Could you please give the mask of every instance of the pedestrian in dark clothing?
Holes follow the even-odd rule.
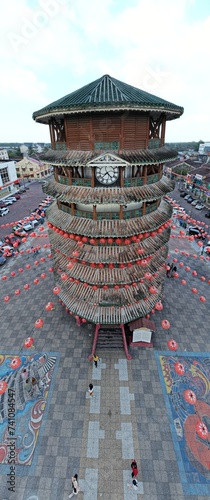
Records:
[[[93,397],[94,393],[93,392],[93,385],[91,382],[89,385],[89,396],[92,397]]]
[[[171,263],[169,273],[169,277],[171,277],[173,272],[173,266],[174,268],[173,263]]]
[[[172,269],[171,273],[171,277],[174,277],[174,275],[177,271],[177,267],[175,265]]]
[[[170,263],[168,263],[166,267],[166,275],[169,279],[170,275]]]

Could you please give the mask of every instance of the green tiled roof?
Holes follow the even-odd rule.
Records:
[[[183,108],[167,101],[161,98],[144,91],[113,78],[108,75],[105,75],[100,78],[71,93],[33,113],[33,119],[35,120],[45,116],[60,113],[60,114],[77,111],[84,112],[90,110],[99,110],[105,108],[110,110],[118,108],[123,109],[136,109],[146,111],[155,110],[159,110],[173,115],[173,118],[180,116],[183,112]]]

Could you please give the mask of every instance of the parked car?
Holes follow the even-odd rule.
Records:
[[[31,222],[27,222],[19,221],[17,225],[17,227],[24,230],[25,231],[31,231],[29,230],[33,229],[33,224],[32,226]]]
[[[204,205],[200,203],[197,203],[195,207],[195,209],[200,210],[204,208]]]
[[[21,197],[19,193],[14,193],[13,195],[18,201]]]
[[[11,245],[5,244],[0,247],[0,250],[2,254],[5,257],[6,256],[10,257],[14,255],[14,249]]]
[[[206,218],[210,218],[210,211],[206,213],[205,216]]]
[[[24,192],[26,192],[26,191],[25,187],[20,187],[19,192],[20,194]]]
[[[186,191],[182,191],[181,193],[180,191],[180,197],[185,198],[186,195],[187,197],[188,193]]]
[[[5,208],[6,206],[4,202],[0,202],[0,208]]]
[[[35,225],[38,225],[38,220],[34,219],[32,219],[29,217],[24,217],[25,222],[26,222],[32,225],[33,229]]]
[[[11,200],[5,199],[4,202],[5,206],[12,205],[13,203],[13,201]]]
[[[1,209],[0,210],[0,216],[3,216],[8,214],[9,213],[9,209],[6,207]]]
[[[2,255],[0,255],[0,265],[4,265],[6,262],[6,258]]]
[[[190,226],[188,230],[188,234],[191,235],[197,236],[200,239],[205,239],[205,234],[203,233],[205,233],[204,229],[203,229],[198,226]]]
[[[12,229],[15,235],[22,238],[22,237],[26,237],[27,236],[27,232],[23,229],[20,227],[13,226],[13,229]]]
[[[189,196],[187,199],[188,204],[189,203],[192,203],[194,200],[195,199],[191,197],[193,196]]]
[[[14,196],[10,196],[7,198],[6,199],[7,202],[8,200],[13,202],[13,203],[17,201],[16,197]]]
[[[197,198],[195,201],[194,199],[191,203],[192,206],[196,206],[198,202]]]
[[[14,243],[18,245],[19,246],[21,242],[21,239],[16,236],[12,233],[10,234],[5,236],[4,239],[6,243],[11,245],[14,246]]]
[[[188,194],[183,198],[187,200],[190,196],[191,198],[191,196],[192,195]]]

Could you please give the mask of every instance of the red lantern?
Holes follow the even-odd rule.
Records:
[[[119,245],[122,243],[122,240],[119,238],[116,239],[116,244]]]
[[[182,279],[181,282],[182,285],[186,285],[186,280]]]
[[[100,241],[99,239],[100,244],[105,244],[106,242],[105,238],[100,238]]]
[[[156,303],[154,307],[155,307],[155,309],[160,311],[161,310],[163,309],[163,306],[161,302],[160,301]]]
[[[190,271],[190,267],[188,266],[186,266],[185,270],[188,271]]]
[[[13,270],[10,274],[13,278],[16,274]]]
[[[173,351],[176,351],[178,347],[178,346],[177,342],[173,339],[170,339],[167,344],[169,349]]]
[[[16,292],[14,292],[17,297],[21,292],[18,288],[17,290],[14,291]]]
[[[170,327],[170,322],[168,320],[164,319],[165,320],[162,320],[161,324],[164,329],[169,329]]]
[[[195,394],[192,390],[188,389],[186,390],[185,390],[183,395],[185,400],[186,401],[190,404],[194,405],[195,404],[197,399]]]
[[[145,259],[141,260],[141,264],[142,266],[146,266],[147,265],[147,261],[148,260]]]
[[[155,286],[151,286],[149,289],[149,292],[152,294],[156,294],[158,291],[156,287]]]
[[[115,286],[114,284],[114,289],[116,290],[120,289],[120,287],[117,283]]]
[[[61,276],[60,275],[62,281],[64,281],[68,279],[68,275],[66,273],[62,273]]]
[[[30,337],[26,338],[26,339],[24,343],[24,347],[29,348],[33,346],[34,342],[34,341],[33,337]]]
[[[53,293],[56,295],[60,293],[61,289],[61,288],[57,286],[53,288]]]
[[[54,269],[52,268],[48,268],[48,272],[53,272]]]
[[[184,375],[185,371],[185,369],[183,364],[179,362],[175,363],[174,367],[177,374],[182,375]]]
[[[34,280],[34,284],[38,284],[39,283],[39,279],[37,278],[35,279]]]
[[[86,281],[85,283],[84,281],[83,286],[87,288],[88,287],[88,283]]]
[[[36,320],[34,324],[35,328],[42,328],[42,327],[44,323],[43,319],[40,318]]]
[[[54,309],[54,306],[52,302],[48,302],[45,307],[45,310],[50,311]]]
[[[93,285],[92,288],[95,292],[98,288],[98,286],[97,285]]]
[[[26,290],[27,290],[31,287],[30,286],[29,284],[25,284],[23,288]]]
[[[4,393],[6,390],[8,386],[7,382],[5,381],[0,380],[0,395],[4,394]]]
[[[7,276],[5,274],[3,277],[2,275],[2,280],[6,280],[7,278]]]
[[[197,272],[195,270],[192,272],[192,276],[197,276]]]
[[[110,263],[108,266],[109,269],[113,269],[115,267],[113,263]]]
[[[147,280],[151,280],[152,278],[152,274],[148,272],[147,271],[144,275],[144,276]]]
[[[5,296],[4,298],[4,302],[9,302],[10,298],[10,296]]]
[[[202,421],[198,421],[196,424],[196,431],[199,437],[202,439],[206,440],[208,437],[208,429],[206,425]]]
[[[74,257],[78,257],[79,253],[76,249],[75,252],[74,250],[72,254],[73,256]]]
[[[13,369],[17,369],[21,364],[22,363],[20,358],[17,356],[15,356],[12,360],[10,364],[10,367]]]
[[[73,267],[73,263],[71,261],[67,264],[67,268],[70,269]]]
[[[113,243],[113,238],[108,238],[107,242],[108,240],[108,244],[112,245]]]
[[[96,243],[96,239],[92,238],[90,240],[90,244],[93,245],[97,244]]]
[[[200,301],[204,303],[205,301],[206,303],[206,298],[204,296],[200,296]]]
[[[140,255],[144,253],[144,249],[142,248],[138,248],[137,251],[138,254]]]
[[[108,290],[109,286],[108,288],[108,285],[103,285],[103,287],[101,287],[105,290]]]
[[[200,279],[203,283],[204,282],[206,281],[206,278],[203,276],[201,276]]]

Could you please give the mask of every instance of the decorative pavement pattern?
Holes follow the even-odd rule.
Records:
[[[31,253],[20,254],[0,269],[0,353],[13,355],[19,351],[26,337],[32,336],[34,340],[34,353],[48,353],[56,358],[46,406],[42,418],[42,422],[30,466],[15,464],[15,492],[9,490],[10,464],[0,464],[0,500],[67,500],[71,491],[71,476],[78,472],[80,490],[77,500],[185,500],[191,496],[193,500],[207,500],[210,496],[209,477],[202,474],[200,456],[194,462],[186,437],[180,449],[181,440],[174,426],[174,419],[179,418],[183,426],[186,419],[193,416],[193,408],[184,400],[184,410],[177,417],[175,406],[170,406],[160,358],[173,360],[172,352],[167,349],[168,339],[175,339],[178,344],[178,356],[188,366],[190,387],[195,389],[198,400],[208,405],[207,385],[210,344],[209,326],[210,322],[210,287],[208,282],[210,278],[210,267],[208,262],[200,257],[198,247],[182,238],[178,239],[179,229],[173,231],[176,238],[170,240],[170,262],[176,258],[179,277],[175,279],[166,279],[162,311],[156,311],[152,318],[156,325],[156,332],[153,336],[153,348],[128,348],[133,359],[127,362],[123,349],[98,349],[97,354],[101,360],[97,368],[88,360],[93,340],[94,326],[90,324],[77,325],[53,293],[54,282],[51,268],[53,264],[47,247],[43,246],[36,261]],[[134,457],[137,461],[139,472],[138,477],[139,485],[137,491],[132,491],[127,485],[131,484],[131,461]],[[190,364],[201,371],[194,381]],[[91,381],[94,386],[94,398],[89,397],[88,386]],[[36,329],[34,325],[38,318],[43,318],[43,328]],[[170,322],[170,330],[164,330],[161,324],[165,318]],[[49,300],[55,305],[51,311],[44,309]],[[184,480],[193,476],[195,480],[190,484]],[[174,402],[177,395],[177,381],[174,387]],[[192,293],[192,288],[197,288],[198,294]],[[10,296],[9,302],[4,301],[5,296]],[[173,361],[170,366],[173,387],[172,369]],[[201,296],[207,299],[203,302],[199,300]],[[195,359],[200,365],[193,365]],[[40,396],[37,390],[37,402]],[[159,357],[157,362],[154,353]]]
[[[178,353],[173,356],[166,353],[156,353],[156,358],[159,363],[159,369],[164,393],[164,397],[170,420],[170,426],[175,448],[183,490],[186,494],[191,495],[198,493],[209,496],[210,474],[210,391],[210,358],[204,353],[197,354],[191,353]],[[200,429],[200,421],[206,425],[208,432],[202,432],[202,426]],[[192,391],[191,394],[197,397],[191,401],[188,397],[188,391]]]
[[[0,355],[0,380],[8,383],[8,389],[5,393],[1,395],[0,406],[0,464],[31,465],[34,452],[43,418],[45,408],[55,365],[56,357],[45,353],[34,353],[30,355]],[[36,383],[30,388],[29,381],[33,379]],[[13,441],[16,446],[11,446]]]

